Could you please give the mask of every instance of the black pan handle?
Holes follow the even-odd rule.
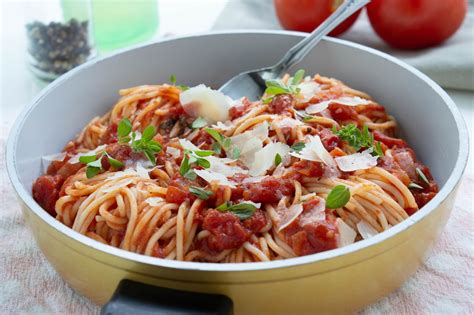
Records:
[[[204,315],[232,315],[233,311],[233,304],[231,299],[224,295],[210,294],[183,291],[159,287],[124,279],[119,284],[114,294],[111,299],[101,310],[101,315],[123,315],[127,314],[140,315],[150,314],[183,315],[195,314]]]

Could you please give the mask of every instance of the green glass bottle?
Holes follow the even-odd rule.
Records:
[[[156,0],[91,0],[91,10],[93,34],[95,44],[97,49],[101,52],[105,52],[135,44],[149,40],[155,35],[158,27],[158,9]]]

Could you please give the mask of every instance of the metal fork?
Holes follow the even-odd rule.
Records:
[[[324,22],[305,38],[288,50],[288,51],[278,63],[269,67],[243,72],[233,77],[220,87],[219,91],[235,99],[245,96],[252,100],[257,100],[263,95],[266,88],[265,81],[278,78],[282,75],[292,66],[300,62],[313,47],[326,35],[352,14],[370,2],[370,0],[345,0]]]

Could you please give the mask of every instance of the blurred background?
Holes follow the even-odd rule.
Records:
[[[27,233],[21,221],[17,201],[9,197],[14,194],[9,184],[4,165],[4,145],[10,128],[20,111],[51,81],[84,62],[134,46],[170,37],[209,31],[223,31],[235,29],[286,29],[309,32],[319,25],[343,0],[0,0],[0,202],[5,209],[4,216],[0,215],[0,239],[15,229]],[[474,135],[474,6],[473,0],[372,0],[372,7],[352,17],[333,35],[384,51],[416,67],[444,87],[460,109],[470,129],[472,147]],[[464,265],[469,271],[473,260],[473,210],[474,164],[472,154],[457,204],[443,237],[426,263],[401,289],[365,311],[366,314],[389,313],[393,305],[408,305],[404,308],[409,314],[409,306],[422,303],[441,314],[456,313],[473,313],[472,304],[473,281],[460,280],[454,283],[459,290],[450,294],[441,289],[453,284],[453,266]],[[9,261],[7,255],[0,255],[0,303],[31,313],[96,313],[99,309],[89,301],[75,294],[59,277],[45,260],[32,241],[14,250],[17,257],[32,256],[38,263],[34,266]],[[20,273],[34,295],[25,297],[24,290],[16,279]],[[424,288],[435,284],[443,294],[433,294]],[[464,253],[465,258],[454,255],[450,248],[457,248]],[[462,232],[459,226],[467,226],[471,230]],[[15,270],[3,270],[4,266],[23,269]],[[41,272],[30,272],[39,268]]]

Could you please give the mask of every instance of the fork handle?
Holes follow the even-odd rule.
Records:
[[[321,39],[335,28],[342,22],[351,15],[371,1],[372,0],[345,0],[333,13],[308,36],[290,49],[278,63],[273,67],[272,76],[274,78],[281,76],[285,72],[292,66],[302,60],[306,55]]]

